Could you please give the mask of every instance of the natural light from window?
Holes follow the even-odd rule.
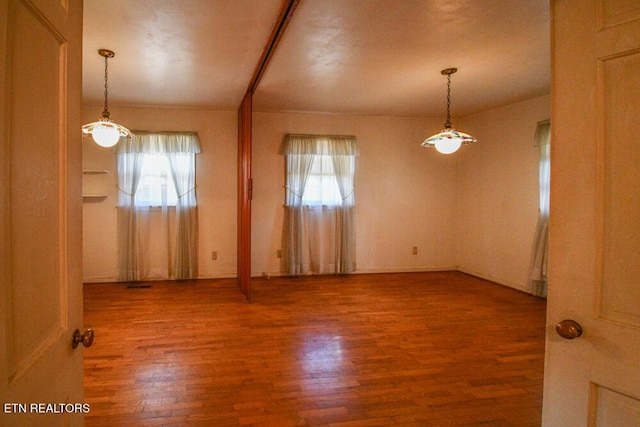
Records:
[[[136,192],[136,207],[143,207],[174,206],[177,204],[177,196],[171,172],[170,164],[167,156],[163,153],[148,153],[144,155],[138,188]],[[179,174],[189,168],[189,155],[176,155]]]
[[[342,204],[342,199],[334,171],[332,159],[330,155],[315,155],[305,188],[302,200],[303,205],[316,206],[338,206]]]

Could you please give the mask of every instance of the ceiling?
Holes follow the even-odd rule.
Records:
[[[301,111],[376,115],[440,117],[446,113],[446,77],[439,72],[444,68],[458,67],[458,72],[452,76],[452,116],[463,116],[550,93],[549,0],[301,0],[254,96],[254,111]],[[115,57],[109,60],[109,106],[156,106],[237,110],[278,15],[282,0],[84,0],[83,79],[83,103],[102,107],[104,87],[104,59],[96,52],[100,48],[115,50]]]

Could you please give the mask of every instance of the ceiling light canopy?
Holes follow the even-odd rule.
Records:
[[[427,138],[421,145],[424,147],[435,147],[438,152],[445,154],[450,154],[456,152],[462,145],[472,143],[477,141],[477,139],[466,133],[458,131],[452,127],[450,116],[450,107],[451,77],[453,73],[457,72],[457,68],[449,68],[441,71],[442,74],[447,76],[447,117],[444,125],[444,129],[440,132]]]
[[[105,64],[104,89],[104,108],[102,114],[102,118],[95,122],[90,123],[82,127],[83,136],[91,135],[94,141],[99,145],[103,147],[112,147],[122,138],[133,138],[134,134],[130,130],[110,119],[110,114],[108,110],[108,58],[113,58],[115,54],[113,51],[106,49],[99,49],[98,54],[104,57]]]

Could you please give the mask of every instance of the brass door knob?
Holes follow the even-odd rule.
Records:
[[[576,322],[572,320],[564,320],[556,325],[556,332],[562,337],[566,339],[574,339],[580,337],[582,334],[582,327]]]
[[[89,328],[84,331],[82,335],[78,329],[75,330],[73,335],[72,346],[75,349],[80,342],[85,347],[89,347],[93,344],[94,338],[94,333],[93,329]]]

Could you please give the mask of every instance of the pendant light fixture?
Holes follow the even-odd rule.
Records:
[[[105,64],[104,73],[104,108],[102,114],[102,118],[95,122],[90,123],[82,127],[83,135],[91,135],[94,141],[99,145],[103,147],[112,147],[122,138],[133,138],[134,134],[128,129],[110,119],[110,114],[108,108],[108,59],[114,57],[114,52],[107,49],[99,49],[98,54],[104,57]]]
[[[451,81],[451,75],[457,72],[457,68],[449,68],[441,71],[441,74],[447,76],[447,117],[444,125],[444,129],[440,132],[427,138],[421,145],[424,147],[435,147],[438,152],[445,154],[449,154],[453,153],[459,149],[461,145],[472,143],[477,141],[477,139],[468,134],[455,130],[452,126],[450,118],[450,103]]]

